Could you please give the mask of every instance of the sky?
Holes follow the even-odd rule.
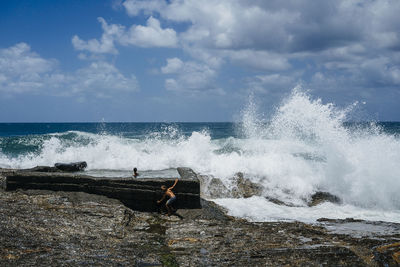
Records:
[[[296,86],[300,86],[314,98],[343,108],[358,102],[358,112],[352,119],[392,121],[400,121],[400,0],[348,0],[326,1],[304,0],[123,0],[70,0],[1,0],[0,5],[0,122],[208,122],[237,120],[251,97],[257,104],[261,113],[271,114]]]

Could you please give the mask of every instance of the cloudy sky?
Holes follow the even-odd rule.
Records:
[[[65,1],[43,0],[2,0],[0,4],[0,122],[133,121],[234,121],[252,94],[261,111],[269,114],[296,85],[300,85],[316,98],[321,98],[323,103],[333,102],[341,108],[359,101],[359,116],[365,119],[400,121],[400,0],[348,0],[326,1],[302,0],[124,0],[79,0]]]

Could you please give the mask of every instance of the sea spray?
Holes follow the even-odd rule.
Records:
[[[355,105],[341,109],[332,104],[325,104],[319,99],[314,99],[308,94],[297,88],[277,106],[271,117],[266,117],[259,112],[254,101],[250,101],[248,106],[243,109],[243,121],[232,124],[209,124],[205,123],[189,124],[172,123],[158,124],[106,124],[88,129],[78,125],[76,130],[71,130],[41,134],[6,136],[0,137],[0,167],[29,168],[39,165],[52,165],[56,162],[88,161],[88,171],[95,171],[102,175],[115,175],[117,171],[124,171],[129,175],[134,166],[143,171],[153,171],[169,169],[183,166],[192,168],[197,173],[217,178],[228,188],[232,189],[234,185],[234,177],[237,172],[243,172],[245,179],[263,186],[262,196],[246,199],[221,199],[216,201],[231,209],[233,215],[259,218],[278,218],[294,219],[307,211],[314,212],[314,217],[332,214],[339,217],[382,218],[382,220],[398,220],[395,214],[400,208],[400,201],[398,192],[400,188],[400,171],[398,167],[400,160],[400,142],[397,131],[389,135],[378,123],[346,123]],[[342,205],[334,205],[309,208],[306,204],[312,194],[318,191],[326,191],[337,196],[343,200]],[[302,207],[301,211],[289,207],[277,206],[267,201],[265,197],[276,199],[295,206]],[[379,210],[385,210],[386,214],[381,214]],[[261,215],[260,210],[266,211]]]
[[[400,203],[398,195],[400,171],[395,165],[400,159],[399,147],[400,143],[398,139],[391,135],[384,134],[373,124],[368,127],[350,130],[343,125],[354,104],[345,109],[340,109],[329,103],[324,105],[320,99],[314,100],[307,94],[295,88],[290,96],[284,100],[268,123],[263,124],[265,128],[257,131],[247,130],[256,134],[247,138],[245,146],[253,156],[258,153],[257,159],[264,157],[265,162],[258,162],[262,167],[255,166],[245,171],[250,179],[253,176],[267,178],[262,180],[268,194],[272,193],[274,197],[282,198],[285,194],[296,199],[306,199],[313,193],[320,190],[324,190],[337,195],[347,203],[365,207],[376,207],[388,209],[400,209]],[[241,125],[254,125],[260,129],[260,119],[256,118],[256,123],[245,122]],[[243,118],[252,119],[247,113]],[[263,133],[261,140],[259,132]]]
[[[260,119],[256,117],[254,122],[242,122],[242,126],[254,126],[256,130],[246,128],[247,138],[243,147],[249,151],[242,153],[242,160],[247,153],[253,156],[258,153],[257,159],[264,157],[264,162],[245,170],[245,174],[251,181],[260,183],[265,187],[264,196],[279,199],[291,204],[303,206],[295,208],[274,205],[263,198],[256,197],[241,200],[225,199],[216,200],[218,203],[228,208],[232,215],[248,218],[254,220],[280,220],[285,219],[314,220],[319,217],[329,217],[338,218],[355,217],[374,220],[378,219],[400,221],[400,200],[398,192],[400,188],[400,170],[396,166],[400,159],[400,142],[396,136],[385,134],[376,123],[364,124],[355,124],[351,127],[345,127],[345,121],[356,103],[345,109],[339,109],[332,104],[323,104],[320,99],[314,100],[307,94],[296,88],[289,97],[284,100],[268,123],[260,123]],[[340,197],[343,201],[343,205],[326,205],[310,208],[304,206],[306,201],[315,191],[327,191]],[[255,108],[251,106],[243,118],[251,121]],[[260,124],[265,127],[260,129]],[[305,200],[302,205],[300,200]]]

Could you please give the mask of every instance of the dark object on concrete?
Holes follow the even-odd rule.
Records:
[[[310,207],[318,205],[324,202],[341,203],[341,199],[338,197],[329,193],[330,192],[316,192],[316,193],[312,195],[311,200],[308,204]]]
[[[68,163],[57,163],[53,166],[56,166],[54,167],[62,171],[69,172],[73,172],[82,171],[87,167],[87,163],[84,161],[80,161],[82,162]]]
[[[75,191],[101,195],[120,200],[124,204],[131,209],[141,211],[158,211],[157,202],[162,196],[161,185],[171,186],[175,180],[169,179],[139,179],[121,178],[117,179],[113,178],[98,178],[82,175],[78,175],[63,173],[29,172],[24,171],[5,174],[4,186],[5,190],[27,189],[33,189],[59,191]],[[177,197],[176,208],[183,209],[200,208],[200,185],[198,179],[180,179],[175,188],[175,192]]]

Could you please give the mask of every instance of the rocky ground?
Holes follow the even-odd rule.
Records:
[[[101,196],[77,192],[60,192],[33,190],[5,192],[0,190],[0,266],[79,266],[83,265],[102,266],[400,266],[400,225],[380,222],[367,222],[348,219],[340,221],[321,219],[319,224],[311,225],[298,222],[274,222],[254,223],[226,216],[221,208],[210,202],[202,200],[203,209],[179,210],[176,215],[168,216],[157,213],[132,211],[117,200],[111,199]],[[347,229],[359,229],[353,233]]]

